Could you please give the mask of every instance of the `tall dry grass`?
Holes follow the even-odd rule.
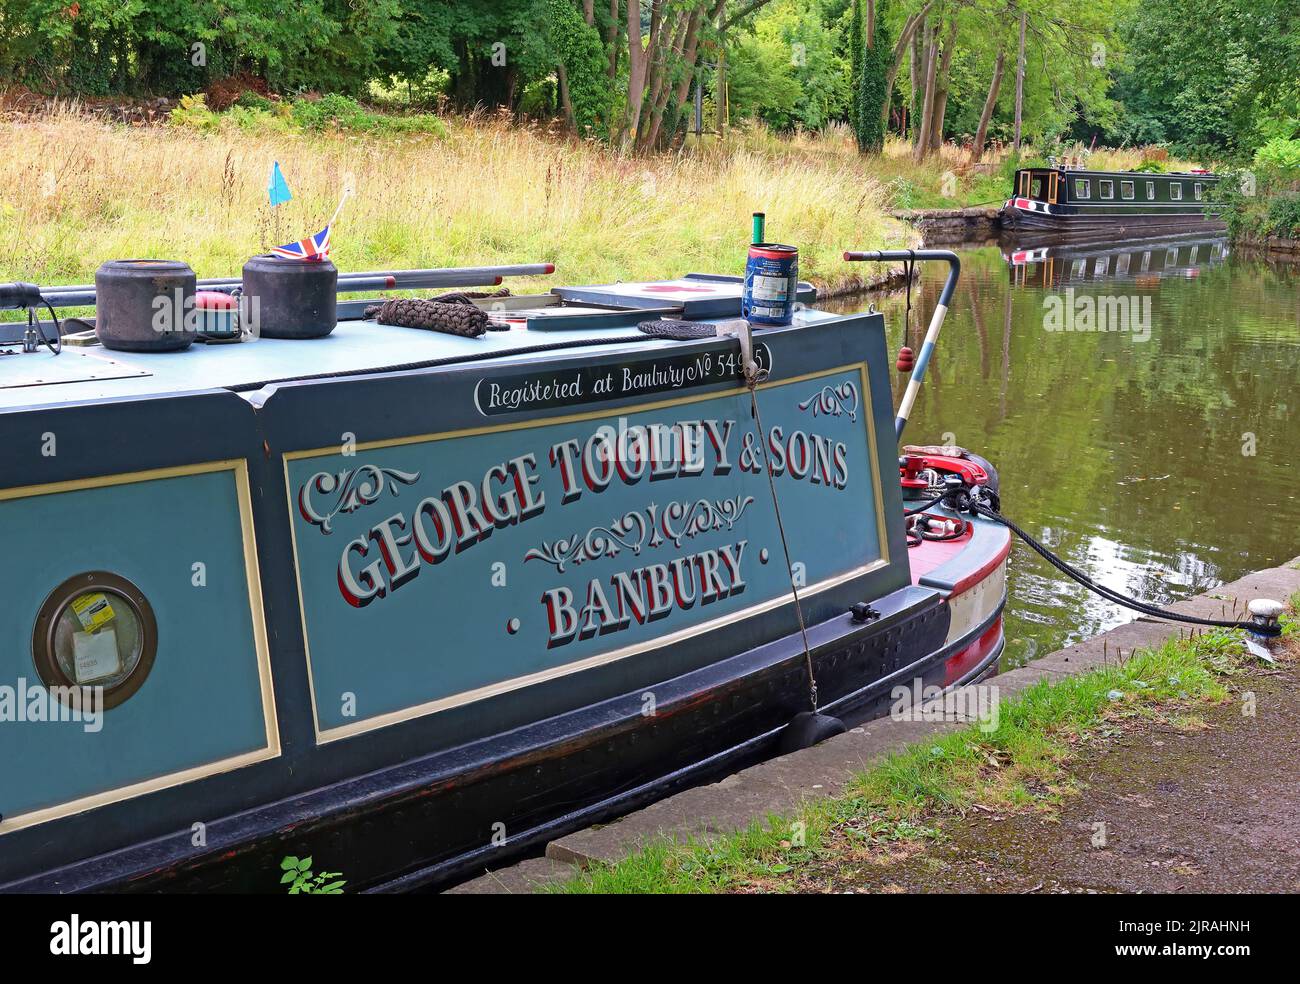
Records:
[[[1148,146],[1137,146],[1121,148],[1096,148],[1087,157],[1086,166],[1094,169],[1118,171],[1137,170],[1150,161],[1157,161],[1169,171],[1189,171],[1201,165],[1193,160],[1169,156],[1163,148]]]
[[[767,212],[769,238],[799,245],[804,277],[834,286],[861,272],[840,260],[841,250],[906,244],[912,234],[885,215],[885,190],[855,154],[812,154],[804,147],[736,141],[651,159],[627,158],[596,144],[557,140],[529,127],[482,120],[452,122],[448,138],[321,136],[227,130],[209,135],[174,126],[135,128],[106,125],[67,111],[37,119],[0,124],[0,280],[18,278],[49,284],[88,281],[99,263],[112,258],[152,256],[185,259],[201,277],[235,273],[250,255],[318,230],[332,211],[346,179],[356,188],[334,232],[332,257],[342,270],[550,261],[558,266],[555,281],[572,283],[668,277],[691,271],[741,273],[753,210]],[[273,160],[279,160],[295,197],[272,216],[266,202],[267,175]]]

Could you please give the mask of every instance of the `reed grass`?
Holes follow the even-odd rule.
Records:
[[[231,125],[211,134],[177,126],[130,127],[101,123],[68,106],[42,116],[0,123],[0,279],[25,279],[48,285],[87,281],[106,259],[149,256],[184,259],[203,277],[235,274],[250,255],[319,230],[333,210],[346,180],[356,189],[333,233],[333,258],[342,271],[554,261],[558,281],[573,283],[666,278],[692,271],[741,273],[753,211],[766,211],[770,238],[800,246],[802,275],[824,286],[842,283],[861,273],[839,257],[844,249],[909,245],[914,233],[886,215],[886,189],[871,173],[870,163],[841,154],[819,156],[792,145],[739,140],[648,159],[623,156],[599,144],[561,139],[535,127],[481,117],[449,120],[448,133],[374,136],[243,131]],[[266,184],[274,160],[280,162],[295,198],[273,214],[267,205]],[[545,280],[511,287],[545,287]]]

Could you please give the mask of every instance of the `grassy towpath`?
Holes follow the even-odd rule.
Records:
[[[798,812],[700,843],[654,843],[615,865],[600,864],[548,890],[566,892],[860,892],[1297,891],[1300,880],[1300,640],[1292,613],[1278,663],[1269,666],[1249,654],[1236,633],[1213,631],[1139,651],[1126,661],[1053,682],[1043,681],[1002,704],[995,728],[970,726],[923,742],[861,773],[837,796],[810,802]]]

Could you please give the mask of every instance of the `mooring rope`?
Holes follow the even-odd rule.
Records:
[[[804,651],[809,687],[810,710],[816,714],[818,708],[818,691],[805,622],[787,539],[782,519],[772,466],[767,451],[764,430],[756,396],[756,386],[768,373],[751,361],[744,366],[746,381],[751,398],[752,413],[759,432],[759,442],[762,453],[787,570],[790,576],[790,583]]]
[[[903,262],[906,285],[906,301],[903,330],[903,345],[907,345],[909,340],[908,336],[911,326],[912,298],[913,282],[915,275],[915,266],[917,261],[911,257]]]
[[[1213,627],[1243,630],[1261,636],[1277,636],[1281,634],[1281,626],[1249,621],[1204,618],[1163,609],[1122,594],[1099,583],[1058,556],[1005,516],[965,493],[965,501],[953,506],[958,511],[968,511],[1002,525],[1017,535],[1037,553],[1063,573],[1083,586],[1116,604],[1155,618]]]

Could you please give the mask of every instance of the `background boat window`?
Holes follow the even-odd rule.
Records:
[[[1090,181],[1086,179],[1075,179],[1075,197],[1081,199],[1088,199],[1090,196]]]
[[[1180,182],[1171,182],[1170,187],[1170,198],[1174,201],[1182,200],[1182,186]]]
[[[1113,181],[1108,179],[1101,179],[1099,183],[1100,198],[1105,199],[1113,199],[1114,190],[1113,185]]]
[[[1148,200],[1155,200],[1155,181],[1146,181],[1146,196]]]
[[[1121,197],[1125,200],[1133,200],[1135,197],[1135,182],[1126,180],[1121,182]]]
[[[1203,185],[1199,182],[1194,184],[1194,197],[1196,201],[1201,201],[1203,194]]]

